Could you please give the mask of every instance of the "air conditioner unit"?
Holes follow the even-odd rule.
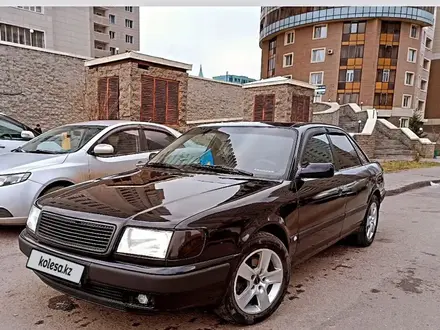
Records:
[[[328,55],[333,55],[334,51],[333,49],[328,49],[327,52]]]

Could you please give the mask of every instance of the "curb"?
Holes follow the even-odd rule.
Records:
[[[409,184],[396,189],[386,190],[386,196],[393,196],[401,194],[405,192],[430,186],[432,181],[432,183],[440,183],[440,179],[438,180],[433,180],[421,181]]]

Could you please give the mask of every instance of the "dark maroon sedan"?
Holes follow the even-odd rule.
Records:
[[[351,137],[338,127],[318,124],[281,124],[252,122],[204,125],[190,130],[150,160],[145,167],[117,175],[72,186],[50,194],[37,201],[29,216],[27,227],[21,234],[19,240],[21,251],[28,256],[27,267],[53,288],[79,298],[120,309],[144,311],[172,310],[196,306],[213,306],[219,315],[230,322],[252,324],[269,317],[281,304],[290,280],[291,263],[297,264],[349,235],[357,245],[367,247],[373,242],[378,224],[379,208],[385,194],[382,167],[371,162]]]

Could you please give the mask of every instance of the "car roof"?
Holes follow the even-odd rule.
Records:
[[[340,127],[328,124],[322,123],[298,122],[294,123],[290,122],[262,122],[243,121],[239,122],[223,122],[208,124],[202,124],[197,127],[281,127],[295,129],[301,129],[301,130],[309,128],[322,128],[320,127],[328,128],[332,128],[341,129]]]
[[[133,121],[127,120],[93,120],[95,121],[90,121],[71,123],[64,125],[65,126],[79,125],[88,126],[103,126],[108,127],[117,125],[132,124],[139,124],[157,127],[165,128],[170,129],[170,128],[164,125],[150,122]]]

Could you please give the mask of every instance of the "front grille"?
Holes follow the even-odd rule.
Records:
[[[107,224],[70,217],[43,211],[37,229],[37,235],[43,239],[49,242],[55,243],[56,245],[68,247],[76,250],[97,253],[105,253],[109,246],[112,237],[115,231],[116,225]]]

